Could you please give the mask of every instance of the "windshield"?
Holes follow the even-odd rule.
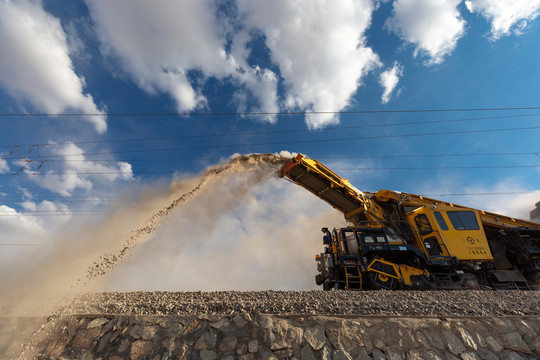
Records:
[[[456,230],[479,230],[479,226],[477,221],[475,212],[471,211],[448,211],[447,214],[452,224]]]

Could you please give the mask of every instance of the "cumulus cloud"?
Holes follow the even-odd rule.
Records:
[[[0,226],[2,229],[2,239],[10,239],[15,240],[12,242],[29,243],[34,243],[43,239],[46,233],[45,229],[39,223],[37,218],[20,214],[13,208],[5,205],[0,205]]]
[[[398,83],[400,78],[403,74],[403,66],[398,63],[399,62],[394,62],[393,67],[381,73],[379,80],[379,84],[383,87],[384,90],[381,99],[382,103],[384,104],[388,103]]]
[[[58,163],[60,169],[54,170],[41,170],[40,173],[50,174],[48,175],[30,177],[41,187],[64,196],[70,196],[77,188],[86,191],[93,189],[95,184],[104,184],[109,186],[118,181],[129,181],[133,179],[133,173],[130,164],[122,161],[114,162],[108,164],[94,162],[88,159],[83,155],[71,156],[74,154],[84,154],[83,150],[74,144],[68,144],[55,147],[51,145],[51,154],[62,156],[62,160]],[[30,173],[36,171],[26,167],[25,172]],[[59,172],[62,174],[54,174]]]
[[[508,35],[512,32],[519,34],[527,26],[528,22],[532,21],[540,14],[540,0],[516,0],[512,1],[500,0],[466,0],[465,4],[468,10],[472,13],[478,13],[491,22],[491,37],[495,40]]]
[[[451,53],[455,48],[458,40],[465,34],[465,21],[461,16],[457,8],[462,0],[396,0],[393,5],[392,15],[385,23],[386,27],[400,36],[403,40],[412,44],[415,46],[414,57],[419,55],[428,57],[426,64],[431,65],[441,63],[447,55]]]
[[[143,0],[100,1],[86,0],[103,45],[104,52],[119,63],[122,69],[135,81],[138,86],[150,94],[165,93],[172,97],[179,112],[188,112],[207,107],[207,100],[201,89],[210,77],[229,81],[238,86],[244,87],[255,100],[258,106],[251,111],[275,112],[279,109],[276,103],[277,79],[271,70],[248,66],[246,61],[249,51],[235,44],[227,44],[235,33],[229,24],[231,20],[222,13],[220,19],[216,17],[217,8],[215,2],[208,0],[195,0],[172,2],[160,0],[151,3]],[[239,52],[225,51],[228,45]],[[235,39],[239,44],[246,44],[240,39]],[[124,13],[123,17],[118,17],[117,13]],[[266,117],[273,122],[275,117]],[[240,107],[246,102],[239,102]]]
[[[509,216],[520,219],[528,220],[530,217],[530,213],[535,207],[536,202],[540,201],[540,190],[531,190],[521,186],[516,182],[509,179],[496,184],[488,189],[467,189],[467,192],[476,193],[482,192],[491,193],[489,192],[502,194],[504,195],[490,196],[471,196],[470,202],[474,202],[477,208]]]
[[[4,159],[0,159],[0,174],[9,172],[9,167],[7,161]]]
[[[23,267],[29,265],[24,261],[27,261],[29,255],[33,253],[42,253],[46,249],[51,249],[52,242],[54,241],[54,232],[61,227],[71,221],[71,212],[66,205],[47,201],[37,202],[25,201],[18,204],[21,209],[17,211],[14,206],[0,205],[0,227],[2,231],[0,235],[0,244],[4,244],[0,253],[0,263],[6,267],[5,269],[15,269],[6,264],[16,264]],[[11,275],[13,275],[13,271],[6,271]],[[0,283],[4,280],[0,278]],[[59,214],[63,216],[54,216]]]
[[[139,86],[149,93],[167,93],[173,98],[180,112],[187,112],[209,106],[202,87],[210,77],[231,82],[237,88],[232,98],[240,111],[278,112],[280,108],[319,111],[339,111],[350,105],[351,98],[366,73],[379,64],[377,55],[365,43],[364,31],[369,27],[374,6],[370,0],[354,1],[350,0],[333,3],[322,1],[241,1],[236,2],[238,13],[218,11],[215,2],[194,0],[162,4],[140,0],[102,1],[86,0],[106,51]],[[269,51],[271,60],[279,70],[279,75],[266,64],[253,64],[251,43],[262,35]],[[338,122],[338,115],[309,115],[306,120],[311,129]],[[278,96],[278,85],[283,85],[284,96]],[[275,122],[276,116],[268,115],[263,119]],[[126,15],[119,18],[118,13]]]
[[[272,71],[255,66],[242,73],[238,73],[236,76],[240,83],[245,89],[245,91],[241,90],[236,91],[234,95],[234,101],[236,102],[239,112],[256,112],[259,110],[268,113],[261,118],[269,122],[276,122],[276,117],[275,113],[279,111],[277,92],[278,77]],[[250,94],[258,103],[254,106],[249,106]]]
[[[371,15],[374,9],[373,3],[367,0],[359,1],[352,0],[335,2],[321,1],[294,1],[282,0],[269,2],[262,0],[238,0],[238,8],[243,14],[246,27],[262,31],[273,62],[278,66],[286,88],[285,106],[291,109],[296,108],[317,111],[340,111],[350,105],[351,99],[365,74],[379,64],[378,56],[366,45],[364,33],[371,23]],[[319,128],[338,122],[338,116],[330,114],[308,115],[306,121],[310,128]]]
[[[442,175],[428,181],[417,183],[417,190],[413,190],[414,193],[424,195],[461,205],[526,220],[529,219],[530,211],[534,209],[537,202],[540,201],[540,189],[533,189],[518,178],[512,177],[505,178],[497,182],[489,181],[485,184],[478,182],[472,185],[465,179],[461,176],[456,174]],[[470,194],[463,196],[459,195],[449,196],[437,195],[439,194]]]
[[[106,131],[106,116],[103,110],[98,108],[94,102],[92,96],[83,92],[84,85],[84,79],[75,73],[70,57],[66,37],[59,20],[46,12],[43,8],[39,0],[4,1],[0,1],[0,45],[2,52],[0,59],[0,85],[12,96],[24,102],[28,102],[40,111],[51,113],[60,113],[69,111],[98,114],[97,116],[90,116],[85,119],[92,123],[99,133]]]

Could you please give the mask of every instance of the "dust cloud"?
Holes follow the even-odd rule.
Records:
[[[131,199],[118,201],[102,219],[71,224],[53,234],[55,246],[0,265],[0,304],[3,314],[46,315],[56,310],[60,301],[64,302],[81,292],[100,290],[206,290],[309,289],[314,287],[314,254],[320,250],[320,227],[343,223],[343,216],[304,190],[277,178],[277,170],[290,156],[267,154],[255,154],[247,156],[238,156],[226,163],[209,168],[200,176],[178,178],[167,186],[157,185],[144,189]]]
[[[199,176],[178,178],[169,184],[155,184],[139,190],[135,195],[122,194],[101,219],[72,220],[69,225],[51,234],[49,240],[55,245],[0,262],[0,357],[16,358],[22,349],[22,344],[39,335],[47,323],[68,310],[72,301],[81,293],[104,290],[116,291],[163,290],[185,291],[190,290],[211,290],[310,289],[314,287],[315,264],[312,256],[320,250],[320,227],[344,221],[341,215],[303,189],[277,178],[277,169],[292,157],[289,153],[279,154],[256,154],[233,157],[230,161],[209,168]]]
[[[175,291],[180,290],[216,291],[221,290],[306,290],[316,288],[314,277],[316,273],[314,255],[322,250],[322,238],[321,227],[345,224],[343,216],[305,190],[280,179],[263,176],[257,172],[231,174],[211,184],[191,202],[179,208],[169,216],[153,240],[137,247],[128,260],[119,265],[115,271],[100,279],[98,290],[114,291],[161,290]]]

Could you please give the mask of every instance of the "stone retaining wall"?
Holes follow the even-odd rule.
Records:
[[[303,360],[326,359],[340,360],[355,359],[534,359],[540,358],[540,317],[445,318],[427,317],[277,316],[254,313],[241,313],[227,316],[190,315],[148,316],[125,315],[69,316],[54,319],[34,335],[33,339],[19,359],[43,359],[126,360],[147,359],[156,360],[179,359],[201,359],[205,360],[224,359],[285,359],[294,358]]]

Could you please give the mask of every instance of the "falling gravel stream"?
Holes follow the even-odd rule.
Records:
[[[113,253],[101,255],[98,261],[94,262],[89,268],[86,276],[89,281],[106,274],[108,270],[115,268],[139,243],[141,238],[146,236],[150,236],[158,230],[162,223],[164,218],[178,207],[184,204],[192,198],[197,192],[201,191],[208,181],[219,176],[228,171],[242,171],[265,164],[276,166],[266,169],[271,173],[276,173],[278,166],[283,164],[289,159],[282,156],[273,154],[253,154],[237,156],[223,165],[207,169],[202,175],[198,183],[190,190],[184,193],[178,197],[167,206],[159,210],[147,220],[143,226],[138,228],[133,231],[133,235],[126,239],[121,249]]]

